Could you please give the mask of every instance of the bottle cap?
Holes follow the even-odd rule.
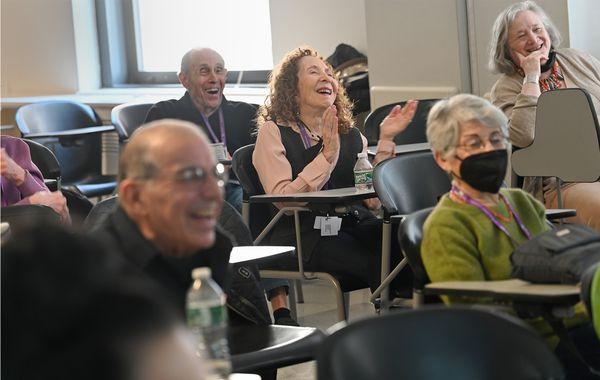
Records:
[[[203,279],[210,278],[212,274],[210,268],[208,267],[200,267],[192,270],[192,277],[194,280],[197,279]]]
[[[357,157],[360,158],[367,158],[367,153],[365,152],[361,152],[357,154]]]

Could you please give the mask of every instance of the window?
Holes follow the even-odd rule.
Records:
[[[269,0],[171,0],[167,1],[147,0],[96,0],[102,65],[103,83],[107,87],[123,84],[161,84],[178,83],[177,75],[182,55],[191,48],[201,46],[211,47],[222,55],[229,71],[228,83],[265,83],[273,64],[269,4]]]

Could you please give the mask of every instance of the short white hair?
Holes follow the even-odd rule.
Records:
[[[499,14],[493,25],[489,48],[489,58],[488,67],[492,72],[497,73],[511,74],[515,72],[515,63],[512,62],[509,52],[508,45],[508,30],[520,11],[533,11],[541,20],[551,40],[552,47],[558,48],[562,40],[561,34],[552,21],[542,8],[533,1],[529,0],[513,4],[508,7]]]
[[[446,158],[453,154],[459,141],[462,124],[474,121],[491,128],[500,127],[503,135],[508,137],[507,118],[501,110],[485,99],[471,94],[459,94],[443,100],[438,101],[431,109],[428,115],[426,132],[428,141],[431,147],[432,151],[440,153],[442,157]]]

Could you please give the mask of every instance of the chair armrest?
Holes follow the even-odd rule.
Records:
[[[575,209],[546,209],[546,218],[549,220],[554,220],[563,218],[576,216],[576,214],[577,214]]]
[[[82,136],[99,133],[115,131],[115,128],[112,124],[107,126],[98,126],[66,130],[62,131],[40,132],[27,134],[22,137],[30,139],[55,137],[58,138],[76,138]]]
[[[426,285],[425,288],[428,294],[457,296],[478,297],[491,297],[499,301],[527,302],[539,304],[558,305],[572,305],[578,302],[580,291],[579,287],[575,285],[553,284],[536,284],[517,279],[509,279],[511,280],[487,281],[464,281],[442,282],[434,282]]]
[[[315,360],[317,349],[325,338],[325,334],[316,328],[272,325],[268,326],[239,326],[230,328],[229,335],[229,342],[231,354],[232,368],[234,372],[249,372],[258,370],[273,369],[313,360]]]

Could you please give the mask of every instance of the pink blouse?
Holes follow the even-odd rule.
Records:
[[[268,121],[259,129],[253,156],[253,162],[266,194],[285,194],[315,191],[319,191],[327,182],[337,162],[329,163],[322,152],[300,172],[297,178],[292,181],[292,168],[286,157],[286,153],[278,126],[273,121]],[[375,158],[375,163],[394,156],[395,146],[394,141],[379,141]],[[308,132],[313,145],[319,141],[319,135]],[[367,148],[367,139],[361,134],[363,145],[363,153]],[[294,123],[291,127],[296,133],[300,133],[298,128]]]

